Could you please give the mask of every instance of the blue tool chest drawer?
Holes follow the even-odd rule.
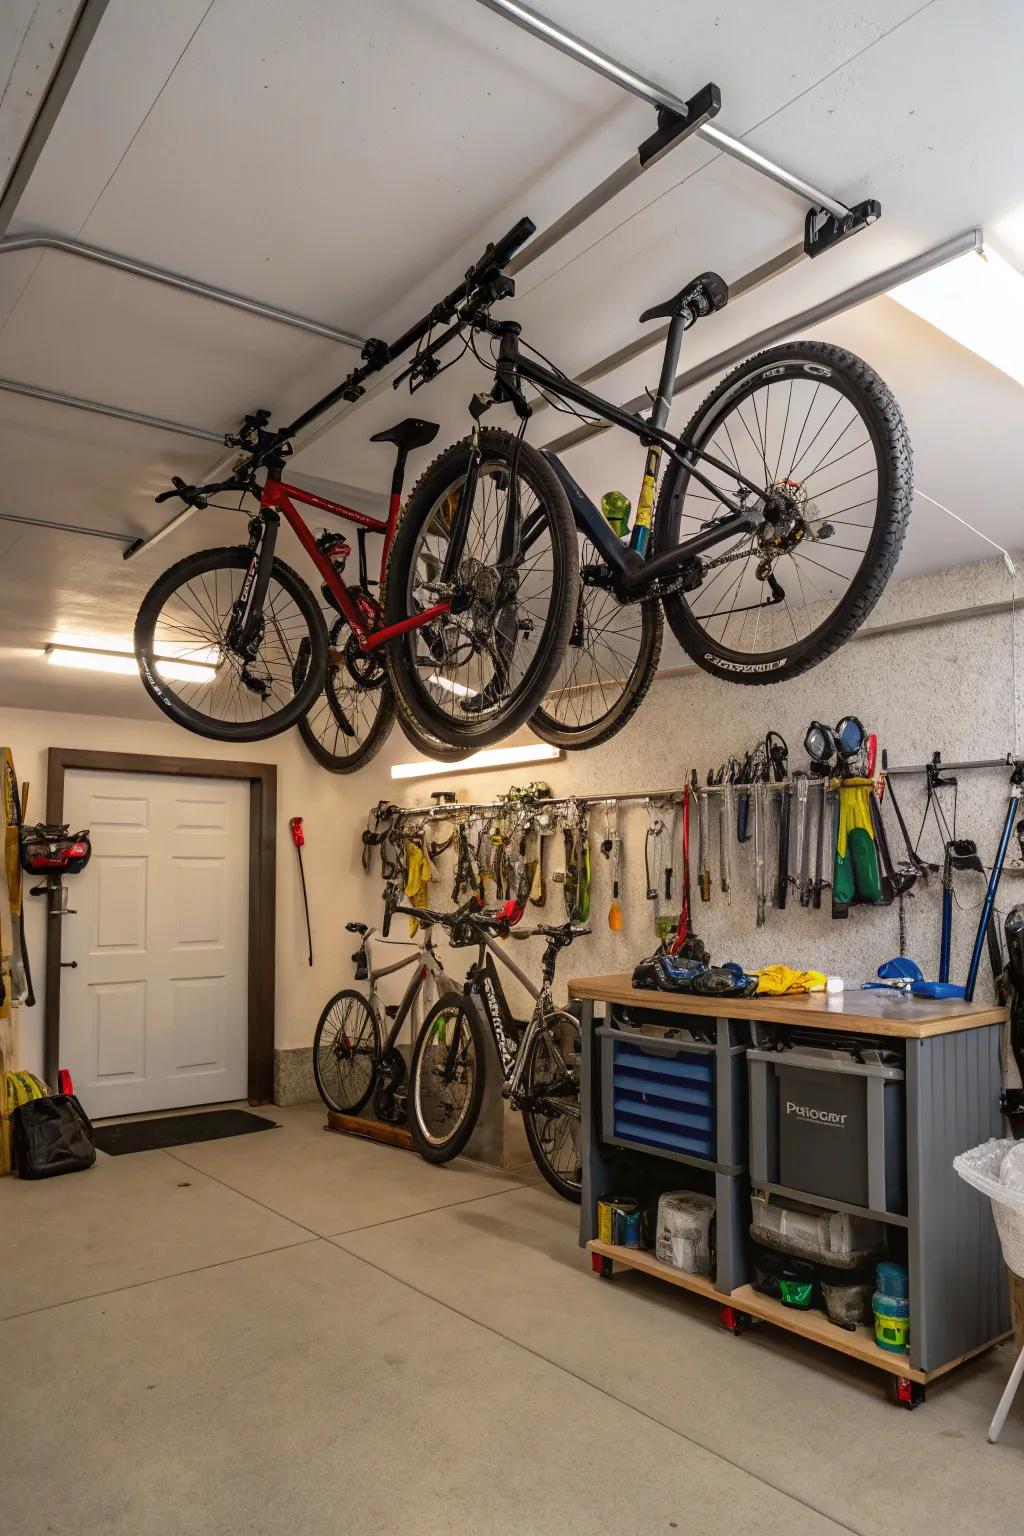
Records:
[[[718,1047],[714,1043],[670,1038],[650,1033],[604,1027],[598,1029],[601,1055],[603,1139],[616,1145],[635,1148],[671,1158],[713,1166],[736,1166],[742,1159],[737,1140],[742,1134],[742,1117],[735,1115],[732,1091],[725,1093],[724,1113],[718,1086],[720,1064]]]

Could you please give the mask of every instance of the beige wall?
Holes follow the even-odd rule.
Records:
[[[976,617],[860,638],[799,680],[762,689],[737,687],[698,673],[660,678],[631,724],[608,744],[543,767],[557,794],[678,788],[691,765],[703,770],[747,749],[771,726],[784,734],[798,757],[807,722],[855,712],[889,749],[892,763],[921,762],[938,747],[947,759],[999,756],[1013,745],[1013,688],[1010,613],[979,613]],[[413,755],[396,729],[376,762],[353,776],[329,776],[310,759],[295,732],[240,751],[195,737],[159,717],[146,721],[6,709],[0,704],[0,741],[12,744],[19,776],[32,782],[31,819],[42,817],[47,748],[69,746],[195,757],[235,757],[277,763],[279,787],[278,857],[277,1046],[309,1045],[324,1000],[352,977],[347,919],[380,920],[379,865],[368,879],[360,866],[360,837],[369,808],[381,797],[426,804],[431,790],[450,784],[463,800],[488,800],[509,787],[510,770],[392,783],[389,764]],[[764,929],[754,929],[750,852],[733,849],[735,894],[695,908],[697,927],[718,959],[733,958],[751,967],[782,959],[863,980],[898,949],[896,910],[856,909],[845,922],[832,922],[827,911],[770,913]],[[623,813],[625,927],[617,936],[608,930],[609,873],[594,840],[593,938],[581,941],[561,961],[560,976],[626,969],[655,944],[649,907],[644,898],[643,844],[646,815],[637,807]],[[1004,601],[1010,584],[998,561],[892,584],[872,622],[890,624]],[[991,858],[1007,802],[1004,771],[963,776],[958,831],[976,839],[984,859]],[[909,950],[929,974],[937,974],[940,886],[934,879],[907,902]],[[979,880],[965,876],[954,921],[954,979],[965,970],[982,893]],[[308,968],[300,891],[287,822],[293,814],[305,817],[306,867],[313,916],[315,967]],[[32,1070],[41,1067],[42,1005],[22,1012],[23,1063]],[[43,903],[29,903],[28,938],[39,993],[43,982]],[[915,832],[924,806],[921,781],[898,781],[903,805]],[[1000,894],[1002,910],[1024,897],[1017,857]],[[451,879],[450,855],[435,895],[447,901]],[[928,857],[941,856],[933,830],[923,844]],[[538,951],[532,944],[514,950],[520,964]],[[890,814],[886,819],[896,857],[899,837]],[[557,920],[561,909],[552,897],[543,916]],[[1017,616],[1017,663],[1021,667],[1022,624]],[[985,966],[978,998],[990,994]],[[536,775],[519,769],[513,777],[521,783]],[[467,957],[455,957],[455,975]]]
[[[367,894],[359,861],[358,834],[365,822],[366,806],[389,792],[386,754],[354,778],[328,774],[312,762],[296,733],[238,749],[201,739],[158,717],[150,721],[8,709],[0,705],[0,742],[11,745],[19,778],[30,782],[29,820],[45,816],[46,753],[53,746],[216,759],[228,758],[275,763],[278,769],[277,977],[276,1038],[277,1046],[309,1045],[322,1004],[331,993],[351,980],[351,936],[343,932],[344,921],[360,915]],[[38,1001],[34,1009],[21,1009],[21,1062],[30,1070],[41,1070],[44,991],[44,899],[26,897],[28,941]],[[304,854],[313,925],[315,967],[308,967],[304,921],[295,855],[287,823],[292,815],[302,815],[306,836]]]
[[[1011,613],[1007,611],[859,637],[821,665],[791,683],[751,688],[720,681],[700,672],[658,679],[631,724],[607,744],[541,767],[556,793],[595,796],[606,792],[678,788],[692,766],[701,772],[747,750],[772,727],[790,742],[792,766],[806,766],[802,740],[811,718],[833,724],[844,714],[856,714],[879,738],[894,764],[921,763],[938,748],[947,760],[998,757],[1012,748],[1014,735]],[[769,911],[765,927],[755,929],[752,853],[733,845],[732,862],[736,886],[730,902],[716,890],[711,904],[694,903],[696,927],[717,960],[733,959],[750,967],[781,961],[863,980],[874,976],[880,963],[898,953],[897,909],[856,908],[844,922],[831,920],[827,898],[821,911]],[[594,817],[592,938],[578,941],[560,961],[559,976],[625,970],[656,945],[650,906],[644,895],[644,809],[634,806],[621,814],[626,850],[623,884],[624,928],[618,935],[608,930],[609,870],[599,853],[601,815]],[[876,627],[1008,601],[1012,588],[1002,563],[995,561],[892,584],[870,621]],[[983,860],[991,860],[1006,811],[1008,773],[1003,770],[962,775],[960,790],[958,834],[976,838]],[[929,976],[937,976],[941,885],[934,877],[907,899],[908,950]],[[952,980],[964,977],[984,888],[980,877],[966,874],[957,885]],[[509,785],[507,771],[450,776],[461,800],[489,800]],[[924,806],[924,777],[897,780],[900,803],[915,836]],[[1002,910],[1024,898],[1016,840],[998,901]],[[412,784],[397,798],[408,804],[425,803],[444,777]],[[895,820],[887,811],[886,826],[895,859],[903,849]],[[922,842],[926,857],[941,860],[941,848],[931,827]],[[992,994],[987,958],[982,967],[979,1000]],[[1018,671],[1024,630],[1017,615]],[[561,909],[549,899],[548,910],[557,921]],[[442,870],[450,885],[450,855]],[[516,960],[530,952],[517,945]]]

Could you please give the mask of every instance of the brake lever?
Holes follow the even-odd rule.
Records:
[[[185,503],[198,509],[206,508],[209,504],[206,498],[199,494],[194,487],[190,486],[179,477],[172,476],[172,489],[159,494],[153,500],[158,504],[176,497],[182,499]]]

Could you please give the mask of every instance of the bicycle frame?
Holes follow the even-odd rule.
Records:
[[[737,535],[754,530],[762,520],[763,513],[734,503],[713,481],[696,467],[695,458],[724,473],[756,496],[759,505],[765,501],[765,490],[747,479],[731,466],[665,430],[670,401],[665,390],[665,374],[674,372],[678,351],[671,334],[666,345],[666,363],[651,420],[626,412],[579,385],[526,358],[517,358],[516,369],[522,378],[633,434],[649,447],[632,542],[625,546],[598,507],[586,494],[556,454],[542,450],[565,491],[577,525],[617,577],[625,600],[637,602],[650,595],[660,581],[677,576],[695,557]],[[691,475],[729,509],[728,514],[666,552],[650,558],[645,553],[653,512],[653,496],[662,454],[666,449],[670,457],[684,463]]]
[[[417,967],[407,985],[383,1043],[384,1053],[393,1047],[422,990],[433,980],[437,985],[438,993],[457,990],[458,986],[446,973],[442,964],[429,944],[417,945],[414,953],[378,969],[374,966],[370,941],[376,930],[371,929],[364,937],[361,945],[367,964],[367,983],[371,1004],[380,1022],[383,1011],[378,999],[378,981],[413,966]]]
[[[545,981],[538,987],[487,933],[478,932],[478,956],[464,989],[465,994],[479,1001],[497,1047],[503,1077],[511,1096],[518,1091],[530,1045],[544,1023],[546,1000],[550,1000],[550,983]],[[536,1003],[527,1028],[518,1044],[510,1039],[508,1029],[512,1016],[497,968],[486,960],[489,953],[512,973]]]
[[[261,494],[260,507],[268,526],[275,528],[278,513],[282,514],[317,570],[348,623],[362,651],[371,652],[389,641],[432,622],[451,610],[448,602],[438,603],[393,625],[375,626],[370,613],[362,611],[339,574],[317,546],[316,540],[293,503],[300,503],[342,518],[356,525],[360,532],[360,573],[365,578],[365,546],[362,540],[367,531],[382,534],[384,539],[379,575],[382,579],[400,511],[400,492],[392,490],[387,520],[379,519],[277,479],[270,466]]]

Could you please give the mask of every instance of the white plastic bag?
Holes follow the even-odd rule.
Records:
[[[960,1177],[991,1200],[994,1220],[1002,1246],[1005,1263],[1016,1275],[1024,1277],[1024,1144],[1010,1139],[993,1139],[956,1157],[953,1165]]]

